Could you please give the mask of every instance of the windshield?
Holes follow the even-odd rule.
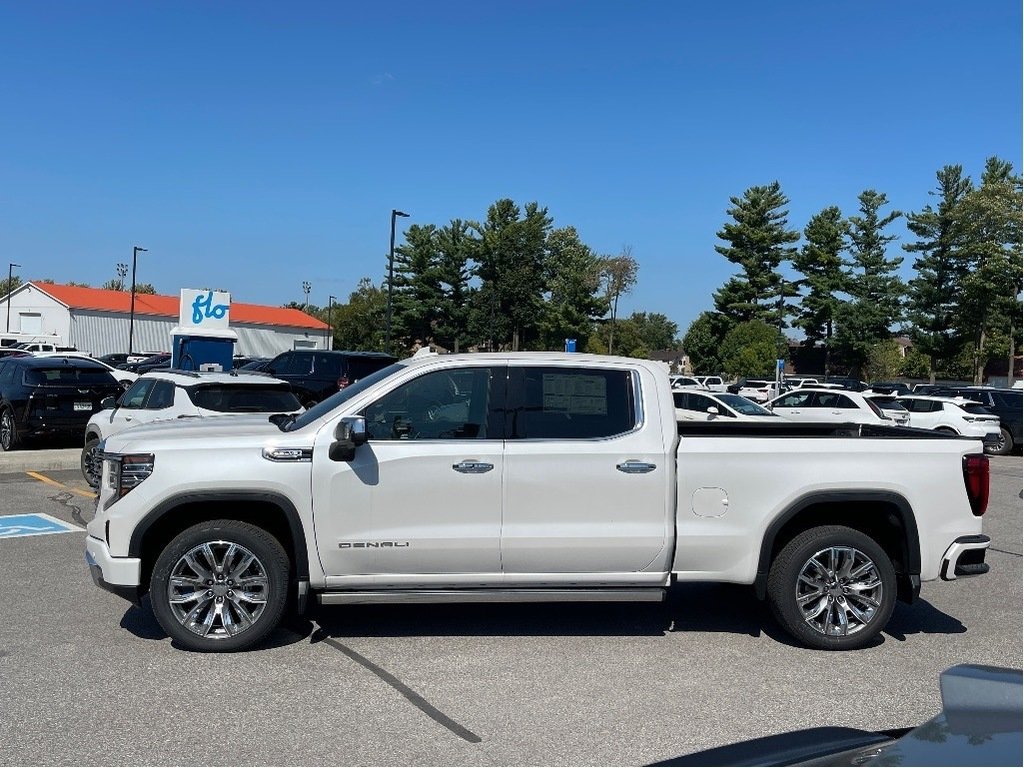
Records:
[[[737,412],[743,415],[750,416],[774,416],[774,414],[766,409],[742,396],[729,394],[721,394],[717,399]]]
[[[282,431],[292,431],[300,429],[320,419],[350,399],[404,368],[404,363],[395,363],[365,377],[328,398],[322,401],[292,421],[284,422],[279,425]]]

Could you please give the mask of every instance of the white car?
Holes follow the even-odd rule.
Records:
[[[102,441],[131,427],[156,421],[240,414],[267,413],[298,414],[304,410],[287,382],[260,374],[216,373],[211,372],[160,371],[143,374],[116,400],[109,398],[103,402],[104,409],[94,414],[87,424],[81,460],[82,472],[89,484],[96,488],[99,481],[99,463]]]
[[[879,406],[860,393],[822,388],[800,388],[774,399],[766,406],[774,413],[794,421],[894,425],[894,421],[884,416]]]
[[[691,389],[673,390],[675,410],[677,420],[690,421],[712,421],[720,419],[742,421],[777,422],[785,421],[782,417],[741,396],[730,393],[720,393]]]
[[[905,407],[894,396],[877,394],[867,391],[862,394],[879,408],[882,412],[883,417],[890,419],[897,425],[906,427],[911,426],[909,413]]]
[[[703,389],[705,389],[704,385],[696,378],[694,377],[682,375],[671,375],[669,378],[671,386],[674,389],[689,387]]]
[[[78,360],[88,360],[102,365],[121,385],[123,389],[127,390],[138,378],[139,374],[129,371],[113,367],[105,362],[82,352],[38,352],[33,354],[37,357],[56,357],[73,359]]]
[[[980,437],[986,445],[997,443],[1000,437],[1000,418],[979,403],[960,397],[955,398],[936,396],[912,395],[898,398],[898,402],[907,409],[911,427],[943,431],[965,436]]]
[[[766,403],[778,394],[778,387],[774,381],[763,380],[747,379],[740,387],[737,394],[757,403]]]
[[[695,376],[694,378],[699,382],[700,386],[714,392],[718,392],[722,393],[727,392],[727,385],[725,384],[720,376]]]

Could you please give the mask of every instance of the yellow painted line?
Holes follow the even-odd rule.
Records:
[[[97,494],[90,492],[82,491],[82,490],[65,485],[40,473],[27,470],[26,474],[35,479],[49,485],[60,488],[83,497],[90,498],[95,498]]]

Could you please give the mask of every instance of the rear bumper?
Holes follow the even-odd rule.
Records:
[[[990,537],[983,534],[976,534],[958,537],[947,549],[943,557],[940,569],[940,575],[943,580],[954,580],[961,576],[968,576],[981,575],[988,572],[989,566],[985,561],[985,553],[990,545]]]
[[[141,568],[141,560],[137,558],[112,557],[104,541],[90,536],[86,538],[85,559],[94,583],[100,588],[119,596],[138,606],[141,600],[140,578]]]

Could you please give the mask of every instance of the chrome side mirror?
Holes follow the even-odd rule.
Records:
[[[365,418],[361,416],[345,416],[339,421],[334,433],[335,441],[330,445],[329,456],[331,460],[347,462],[354,460],[356,448],[366,443],[368,438]]]

